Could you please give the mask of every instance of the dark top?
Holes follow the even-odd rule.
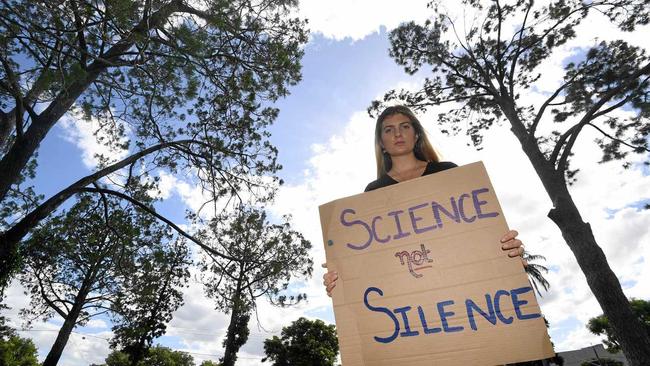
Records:
[[[433,174],[441,171],[457,167],[456,163],[448,162],[428,162],[424,172],[423,172],[422,176]],[[395,184],[399,183],[387,174],[383,174],[380,178],[368,184],[364,191],[365,192],[371,191],[376,189],[381,188]]]

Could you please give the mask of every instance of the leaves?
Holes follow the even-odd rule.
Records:
[[[621,351],[621,346],[610,321],[605,315],[601,315],[589,319],[587,326],[590,332],[596,335],[606,336],[603,342],[606,346],[608,351],[612,353],[616,353]],[[632,298],[630,301],[631,308],[636,317],[641,321],[647,333],[650,335],[650,301]]]
[[[264,341],[264,349],[267,356],[263,361],[270,360],[274,366],[286,366],[290,365],[301,366],[334,366],[339,349],[338,341],[334,325],[326,325],[323,321],[319,320],[312,321],[301,317],[290,325],[282,329],[281,337],[274,336]]]

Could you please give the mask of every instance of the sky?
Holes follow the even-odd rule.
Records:
[[[372,100],[395,88],[418,88],[423,75],[407,76],[388,55],[388,31],[405,21],[423,22],[429,15],[425,1],[301,1],[300,15],[309,19],[310,41],[305,47],[302,82],[291,88],[291,95],[276,104],[282,110],[273,128],[271,141],[279,148],[279,161],[284,167],[279,175],[285,182],[270,210],[277,217],[291,212],[294,228],[302,232],[313,244],[312,255],[316,264],[313,278],[292,284],[293,289],[308,293],[308,301],[293,308],[278,309],[263,301],[258,302],[258,312],[249,325],[252,334],[238,354],[240,365],[261,365],[264,341],[301,316],[334,323],[331,303],[322,286],[324,254],[317,206],[335,199],[359,193],[374,176],[373,132],[374,122],[365,111]],[[486,166],[510,227],[518,230],[529,252],[545,256],[550,271],[546,276],[552,287],[539,300],[543,313],[550,323],[549,332],[558,352],[598,344],[601,340],[588,332],[585,326],[589,318],[602,313],[571,253],[554,224],[546,216],[551,205],[536,175],[507,126],[497,126],[486,133],[483,150],[477,151],[465,135],[445,136],[437,131],[437,114],[445,111],[446,105],[419,115],[433,142],[447,160],[461,165],[481,160]],[[585,221],[589,222],[627,296],[650,299],[650,267],[650,210],[640,209],[650,198],[650,177],[641,164],[648,156],[638,156],[632,168],[624,169],[617,162],[598,164],[600,153],[593,141],[598,135],[588,130],[580,136],[572,163],[580,169],[571,191]],[[95,142],[90,125],[68,114],[53,130],[40,148],[37,187],[47,197],[93,169],[96,164],[94,153],[107,151]],[[222,343],[229,317],[215,310],[214,302],[206,297],[198,281],[192,280],[184,295],[185,303],[174,315],[166,335],[156,341],[161,344],[190,353],[198,363],[205,359],[217,360],[223,353]],[[623,39],[639,47],[648,46],[641,34],[649,34],[649,27],[641,28],[633,34],[622,33],[594,14],[578,28],[578,37],[562,47],[539,68],[544,76],[522,99],[537,104],[560,84],[563,64],[582,56],[587,48],[603,40]],[[110,322],[100,317],[75,330],[64,352],[60,365],[77,366],[103,362],[109,351],[107,339],[111,337]],[[160,210],[179,224],[186,224],[183,211],[198,207],[201,192],[186,178],[162,174],[163,202]],[[20,334],[35,340],[42,361],[49,350],[62,321],[56,318],[44,323],[37,323]],[[15,326],[20,327],[19,309],[28,306],[29,299],[16,282],[10,289],[7,301],[13,308],[6,312]]]

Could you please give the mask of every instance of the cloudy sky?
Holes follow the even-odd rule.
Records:
[[[292,89],[292,95],[278,103],[282,113],[272,129],[272,140],[279,149],[283,171],[279,174],[286,181],[271,211],[277,215],[292,213],[294,226],[314,243],[313,256],[316,264],[324,261],[317,206],[335,199],[359,193],[374,176],[374,164],[372,136],[374,124],[365,111],[371,100],[396,87],[417,87],[421,81],[419,77],[408,77],[388,56],[387,32],[402,22],[410,20],[423,21],[428,16],[426,1],[414,0],[407,2],[356,0],[315,1],[302,1],[300,13],[310,19],[311,36],[303,61],[303,81]],[[540,299],[542,311],[550,323],[550,334],[558,352],[599,343],[599,339],[584,328],[588,319],[602,312],[590,292],[572,254],[562,239],[558,230],[546,215],[551,206],[537,177],[506,126],[493,128],[486,136],[483,150],[476,151],[465,136],[447,137],[437,132],[436,115],[446,109],[441,107],[422,115],[420,119],[445,158],[460,165],[480,160],[486,165],[510,226],[518,230],[529,251],[546,256],[551,290]],[[597,164],[600,154],[594,143],[594,131],[585,131],[579,141],[573,162],[580,170],[572,192],[585,220],[590,223],[628,297],[650,298],[650,284],[642,279],[650,276],[650,210],[639,209],[650,199],[650,175],[640,164],[647,157],[639,157],[636,166],[623,170],[619,163]],[[70,175],[82,175],[95,166],[93,155],[103,149],[94,142],[91,127],[68,115],[52,132],[40,150],[39,167],[40,192],[48,196],[71,181]],[[229,317],[214,310],[214,302],[204,297],[200,284],[193,282],[185,295],[185,305],[177,311],[166,335],[158,340],[161,344],[191,353],[199,363],[203,359],[218,359],[224,353],[221,344]],[[264,302],[258,303],[259,322],[251,321],[250,341],[240,350],[238,365],[259,365],[263,356],[262,342],[300,316],[334,322],[330,299],[325,295],[321,282],[322,271],[318,265],[312,280],[294,284],[295,288],[308,293],[309,301],[292,309],[277,309]],[[537,104],[561,81],[563,63],[584,53],[587,48],[602,40],[623,39],[637,46],[647,45],[639,34],[649,34],[650,28],[640,29],[634,34],[623,34],[594,15],[578,29],[579,37],[558,50],[555,57],[542,65],[543,79],[523,98]],[[110,325],[105,319],[97,319],[75,330],[59,364],[75,366],[102,362],[109,351]],[[199,193],[190,182],[163,175],[165,211],[182,225],[185,207],[195,207]],[[61,322],[55,319],[47,323],[36,323],[31,330],[22,331],[22,335],[34,339],[43,357],[48,353]],[[13,308],[8,312],[17,327],[21,322],[15,314],[29,302],[16,284],[11,289],[8,300]],[[64,163],[69,174],[60,175]],[[79,156],[78,161],[71,161],[70,156]]]

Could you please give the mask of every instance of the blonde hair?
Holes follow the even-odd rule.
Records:
[[[383,148],[381,140],[383,121],[388,117],[397,114],[401,114],[408,117],[415,131],[417,137],[414,148],[415,157],[419,160],[429,162],[440,162],[440,155],[430,142],[425,131],[420,122],[414,114],[408,107],[401,105],[388,107],[378,116],[375,129],[375,151],[377,167],[377,179],[392,169],[392,161],[389,154]]]

